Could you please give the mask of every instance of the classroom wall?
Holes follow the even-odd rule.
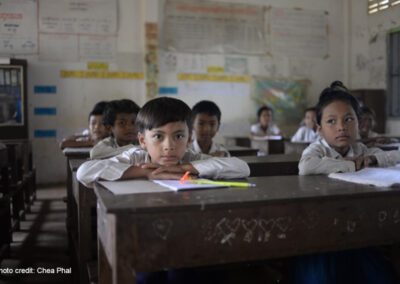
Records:
[[[121,98],[130,98],[142,106],[146,99],[144,80],[110,79],[60,78],[60,70],[87,70],[87,62],[50,62],[41,60],[36,56],[17,56],[23,58],[27,58],[29,63],[28,76],[30,136],[33,140],[34,160],[37,169],[38,183],[52,183],[65,181],[66,169],[65,159],[58,147],[59,140],[65,136],[86,128],[88,112],[97,101]],[[346,66],[342,61],[346,52],[345,13],[344,0],[300,0],[295,2],[288,0],[253,0],[249,1],[225,0],[223,2],[241,3],[290,8],[299,8],[326,11],[329,15],[329,55],[325,58],[306,58],[278,56],[269,57],[280,77],[306,79],[310,82],[307,98],[308,104],[314,104],[321,90],[334,80],[346,80]],[[144,72],[144,59],[145,45],[144,26],[146,22],[157,22],[160,17],[164,0],[118,0],[118,32],[116,61],[108,62],[110,70],[137,72]],[[207,99],[214,100],[221,107],[223,119],[219,139],[224,135],[247,135],[250,124],[254,122],[256,107],[250,98],[251,86],[231,87],[235,90],[243,90],[243,92],[230,92],[228,87],[220,91],[218,86],[206,82],[196,86],[205,91],[174,95],[191,105],[200,100]],[[250,75],[277,76],[266,71],[260,72],[260,64],[263,56],[245,56],[248,58]],[[160,86],[176,87],[178,83],[175,75],[167,72],[159,73]],[[54,107],[58,110],[56,116],[35,116],[32,111],[36,107]],[[34,137],[35,129],[57,129],[57,137],[42,138]],[[41,85],[56,87],[57,91],[53,94],[34,94],[34,88]],[[207,64],[218,65],[223,59],[223,55],[211,54],[205,55]],[[301,78],[295,76],[291,70],[294,65],[302,71]],[[195,56],[188,54],[177,54],[177,56]],[[353,80],[362,83],[361,79]]]
[[[371,15],[367,15],[367,1],[349,0],[344,4],[344,8],[350,11],[350,20],[348,36],[349,42],[347,49],[349,57],[346,63],[349,75],[348,79],[350,88],[355,89],[387,89],[387,47],[386,42],[387,38],[387,34],[390,29],[400,27],[400,4],[394,7]],[[386,131],[389,135],[400,136],[400,119],[387,118]]]

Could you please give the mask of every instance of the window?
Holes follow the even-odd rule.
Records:
[[[400,0],[368,0],[368,14],[373,14],[380,11],[384,10],[397,5],[400,5]]]
[[[396,117],[400,118],[400,30],[398,29],[389,33],[388,65],[388,110],[389,116]]]

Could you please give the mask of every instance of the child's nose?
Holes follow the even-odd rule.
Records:
[[[342,131],[347,129],[347,126],[345,121],[341,121],[339,120],[337,124],[338,128],[338,130],[342,130]]]
[[[164,146],[163,144],[165,150],[173,150],[175,147],[175,143],[173,139],[171,138],[166,138],[164,142]]]

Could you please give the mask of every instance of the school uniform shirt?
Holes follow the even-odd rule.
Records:
[[[221,144],[215,143],[213,140],[212,143],[209,153],[209,155],[216,152],[224,152],[226,157],[230,157],[230,154],[228,150]],[[194,140],[191,145],[191,149],[195,152],[198,153],[202,153],[202,151],[198,143],[197,139],[194,139]]]
[[[119,146],[116,141],[115,137],[110,136],[110,137],[105,138],[97,143],[91,150],[90,153],[90,158],[93,159],[103,159],[112,157],[118,155],[131,148],[135,146],[136,145],[131,144],[123,146]]]
[[[272,123],[270,123],[267,129],[267,131],[264,131],[261,126],[260,123],[255,124],[251,125],[251,134],[259,136],[274,135],[278,135],[280,134],[280,130],[276,124]]]
[[[368,155],[375,156],[377,160],[377,166],[382,167],[394,166],[396,163],[396,158],[393,156],[378,148],[369,148],[363,144],[358,142],[351,146],[345,157],[344,157],[335,150],[329,146],[325,139],[319,138],[318,140],[308,146],[303,152],[299,164],[299,175],[326,174],[341,172],[355,172],[355,162],[345,160],[346,157],[355,157],[361,155]]]
[[[105,160],[94,160],[88,161],[81,165],[77,172],[77,179],[88,187],[92,187],[94,181],[99,180],[105,180],[112,181],[120,179],[124,172],[133,165],[138,165],[151,162],[150,156],[148,155],[147,151],[137,147],[133,147],[119,155]],[[241,178],[248,177],[250,174],[250,170],[247,163],[235,157],[225,157],[221,158],[217,157],[212,157],[208,155],[197,153],[190,149],[188,149],[179,163],[191,163],[195,169],[199,172],[199,177],[220,179]]]
[[[312,129],[305,126],[301,126],[293,136],[291,139],[291,142],[311,142],[311,143],[315,141],[319,138],[319,134],[315,131]]]

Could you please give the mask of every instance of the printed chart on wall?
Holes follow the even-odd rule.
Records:
[[[296,56],[307,57],[324,58],[328,56],[328,13],[324,11],[318,10],[288,9],[290,8],[275,8],[271,7],[266,14],[270,32],[268,36],[272,54],[281,54],[289,56]]]
[[[272,107],[274,112],[274,121],[278,124],[280,128],[284,130],[291,126],[296,125],[296,127],[303,117],[303,112],[306,107],[306,99],[307,81],[281,80],[258,77],[253,77],[253,98],[256,103],[257,108],[262,105],[268,105]]]
[[[47,0],[39,0],[39,8],[40,60],[57,61],[100,60],[110,60],[115,58],[116,48],[117,20],[117,0],[78,1],[58,0],[59,1]]]
[[[219,3],[203,1],[183,1],[167,0],[165,7],[162,32],[161,47],[165,50],[178,52],[223,53],[265,54],[264,21],[264,11],[262,6],[239,4]]]
[[[37,53],[38,49],[37,36],[37,2],[33,0],[32,1],[20,0],[0,0],[0,54],[32,54]]]

